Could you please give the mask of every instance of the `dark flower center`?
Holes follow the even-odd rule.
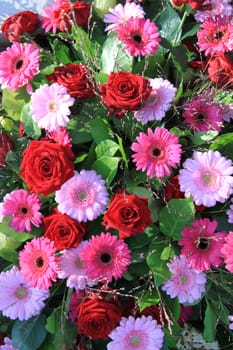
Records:
[[[142,42],[142,38],[139,34],[135,34],[134,36],[133,34],[133,40],[137,42],[137,43],[141,43]]]
[[[22,214],[27,214],[28,212],[28,208],[24,207],[22,207],[21,210]]]
[[[101,262],[105,263],[103,264],[108,264],[111,260],[112,258],[110,254],[108,253],[102,253],[100,257]]]
[[[44,259],[40,256],[36,258],[36,265],[38,268],[42,268],[44,264]]]
[[[16,69],[20,69],[21,68],[23,64],[23,60],[22,59],[18,59],[20,60],[17,60],[15,67]]]
[[[207,250],[209,246],[209,239],[205,237],[200,237],[198,240],[197,244],[197,248],[199,248],[201,250]]]
[[[216,37],[214,38],[220,40],[220,38],[221,40],[224,35],[224,33],[220,31],[219,31],[217,32],[216,33],[214,37]]]
[[[200,113],[200,114],[197,115],[197,119],[201,121],[202,121],[206,118],[205,117],[204,115]]]
[[[158,148],[154,148],[152,152],[153,156],[158,157],[160,156],[161,152],[162,151]]]

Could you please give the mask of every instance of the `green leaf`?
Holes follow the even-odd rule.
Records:
[[[14,250],[10,248],[3,248],[1,249],[0,250],[0,257],[1,257],[7,261],[8,261],[12,263],[15,265],[19,264],[18,263],[18,253]]]
[[[210,146],[210,149],[213,150],[217,150],[223,155],[232,159],[233,149],[233,132],[229,133],[228,133],[218,136]]]
[[[193,144],[197,145],[201,145],[205,143],[209,142],[214,139],[218,135],[218,131],[213,130],[209,130],[209,131],[195,133],[191,138]]]
[[[111,139],[112,137],[110,136],[111,130],[109,123],[105,119],[101,118],[97,118],[90,121],[91,133],[94,140],[97,145],[102,141],[107,139]]]
[[[157,17],[156,22],[157,25],[159,29],[161,37],[166,39],[171,42],[175,39],[177,40],[181,37],[181,32],[177,33],[181,20],[179,16],[175,10],[169,5],[168,5],[164,7],[164,11]]]
[[[30,112],[30,103],[28,103],[24,105],[21,111],[20,118],[21,121],[23,125],[25,133],[30,137],[34,139],[39,139],[41,135],[41,130],[37,123],[33,120],[31,115]]]
[[[115,142],[111,140],[103,140],[97,145],[95,150],[96,152],[97,158],[101,158],[102,157],[107,156],[111,157],[114,156],[119,149],[119,145]]]
[[[19,350],[34,350],[38,349],[43,342],[46,336],[45,321],[46,319],[45,315],[41,314],[39,316],[30,318],[29,320],[23,321],[16,320],[13,326],[12,331],[12,340],[13,346]]]
[[[182,73],[185,72],[186,69],[188,65],[187,57],[186,52],[187,54],[187,50],[182,44],[171,49],[172,59],[173,62],[177,70]]]
[[[209,301],[206,298],[207,306],[207,307],[205,311],[204,324],[204,330],[203,335],[206,341],[211,342],[215,340],[216,334],[216,328],[218,311],[215,309],[214,304]]]
[[[188,37],[194,36],[198,31],[200,28],[200,24],[198,24],[194,22],[190,23],[189,22],[186,26],[185,25],[183,29],[183,33],[181,39],[182,40],[183,40]]]
[[[192,222],[194,220],[195,210],[193,202],[191,198],[187,198],[183,199],[173,199],[169,201],[167,206],[161,209],[159,216],[160,228],[161,232],[170,237],[178,241],[181,237],[181,231],[185,226],[189,226]]]
[[[160,298],[156,290],[154,289],[153,289],[149,291],[146,291],[140,295],[139,301],[138,302],[140,310],[141,311],[143,311],[146,307],[150,307],[150,306],[158,304],[158,303],[160,300]]]
[[[94,170],[104,178],[106,182],[107,186],[109,186],[117,173],[119,161],[122,159],[119,157],[111,157],[105,156],[98,159],[93,163],[92,168]]]
[[[72,37],[74,38],[76,45],[75,47],[79,54],[86,62],[86,64],[90,63],[90,64],[96,61],[95,54],[95,53],[98,48],[97,46],[98,46],[97,42],[92,42],[89,37],[88,33],[85,32],[84,29],[79,26],[72,26]]]
[[[101,57],[102,67],[102,71],[108,74],[111,72],[120,71],[127,71],[131,72],[132,70],[133,60],[133,56],[130,56],[128,52],[124,50],[123,49],[123,42],[119,41],[115,35],[110,35],[106,40],[104,43]]]
[[[20,115],[22,107],[26,104],[25,103],[29,102],[30,98],[29,94],[26,91],[24,87],[17,89],[17,91],[15,92],[7,88],[3,89],[2,94],[2,106],[5,110],[7,112],[8,116],[17,121],[20,119]]]
[[[0,224],[0,232],[17,242],[23,242],[32,238],[32,235],[29,233],[25,232],[21,233],[22,232],[17,232],[12,228],[9,225],[9,224],[12,219],[12,217],[4,217],[1,223]]]
[[[75,119],[71,119],[67,126],[67,129],[71,138],[72,138],[72,143],[75,144],[82,144],[88,142],[90,142],[92,139],[90,128],[87,122],[83,123],[85,124],[81,126],[81,124],[80,120]]]

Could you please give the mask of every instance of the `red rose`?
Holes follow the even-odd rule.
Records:
[[[2,168],[6,166],[5,160],[7,152],[12,148],[14,144],[12,140],[10,138],[7,133],[1,131],[0,134],[0,168]]]
[[[30,191],[35,193],[47,195],[59,189],[63,183],[74,175],[74,155],[69,147],[51,142],[46,140],[36,141],[38,140],[32,140],[27,148],[23,151],[23,158],[20,167],[21,173],[20,175],[25,181]]]
[[[184,4],[189,4],[191,8],[192,7],[195,10],[197,10],[201,8],[203,3],[204,3],[205,0],[171,0],[172,5],[176,6],[178,7],[183,5]]]
[[[114,296],[109,293],[101,293],[101,295],[96,293],[91,295],[87,297],[78,305],[77,310],[77,327],[79,333],[91,338],[96,339],[106,339],[110,333],[118,324],[121,318],[121,306],[116,295]]]
[[[57,250],[67,249],[77,247],[83,238],[83,237],[86,232],[86,223],[80,223],[76,220],[65,214],[60,213],[56,208],[53,214],[43,218],[44,236],[55,242],[54,243]]]
[[[85,29],[88,27],[88,22],[90,14],[90,3],[83,2],[83,1],[71,3],[70,1],[66,1],[56,10],[54,12],[54,16],[58,29],[64,32],[66,31],[70,32],[71,30],[72,23],[82,27]]]
[[[91,71],[83,64],[67,64],[60,67],[56,67],[53,73],[47,76],[48,80],[53,83],[57,82],[57,83],[66,87],[67,91],[71,96],[76,97],[82,100],[89,98],[94,96],[95,82],[94,78]]]
[[[148,207],[148,199],[144,197],[140,197],[134,194],[117,193],[112,199],[108,209],[104,215],[103,220],[103,225],[108,229],[113,228],[119,230],[119,237],[122,239],[139,234],[141,232],[148,226],[152,224],[151,217],[151,213]]]
[[[233,61],[225,54],[223,52],[212,57],[208,60],[206,61],[208,62],[207,71],[210,80],[219,87],[225,87],[229,88],[229,86],[232,86],[233,82]]]
[[[148,80],[140,75],[127,72],[113,72],[109,75],[107,83],[100,86],[100,90],[101,98],[108,108],[109,114],[115,114],[118,118],[122,117],[125,112],[130,111],[135,111],[140,109],[143,105],[143,104],[149,96],[152,88]]]
[[[3,23],[1,27],[2,32],[6,36],[8,40],[12,42],[16,42],[20,40],[24,33],[34,33],[38,28],[40,24],[40,22],[38,14],[30,11],[22,11],[20,12],[15,14],[7,18]]]

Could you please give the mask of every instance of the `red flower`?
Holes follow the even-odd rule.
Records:
[[[207,67],[207,72],[211,81],[219,87],[226,87],[228,88],[233,85],[233,61],[226,55],[228,54],[220,53],[210,58],[207,62],[208,62]]]
[[[20,40],[24,33],[34,33],[38,28],[40,24],[40,22],[38,14],[30,11],[22,11],[20,12],[15,14],[7,18],[3,23],[1,27],[2,32],[6,36],[8,40],[12,42],[16,42]]]
[[[45,232],[44,231],[44,236],[48,238],[53,241],[57,250],[73,248],[77,247],[83,238],[83,237],[86,232],[86,223],[80,223],[76,220],[72,219],[70,216],[61,213],[55,208],[53,214],[43,218],[43,224]]]
[[[70,148],[66,146],[54,143],[50,141],[44,140],[36,141],[38,140],[32,140],[29,145],[24,151],[22,161],[20,167],[21,172],[20,175],[25,181],[30,191],[47,196],[48,194],[52,193],[60,188],[62,184],[74,175],[74,156]]]
[[[197,10],[201,8],[205,0],[171,0],[171,1],[173,5],[178,7],[183,5],[184,4],[189,4],[191,8],[192,7],[195,10]]]
[[[66,1],[55,11],[54,16],[56,19],[58,29],[62,31],[66,31],[70,32],[71,30],[72,22],[84,28],[85,29],[87,29],[88,25],[88,21],[90,14],[90,3],[87,3],[83,1],[79,1],[72,3],[70,1]]]
[[[53,73],[47,76],[48,80],[53,83],[57,82],[57,83],[66,87],[67,91],[71,96],[76,97],[83,100],[94,96],[95,82],[94,78],[91,71],[83,64],[72,64],[70,63],[60,67],[56,67]]]
[[[7,152],[12,148],[14,144],[12,140],[10,138],[7,133],[1,131],[0,134],[0,168],[2,168],[6,166],[5,160]]]
[[[134,194],[117,193],[112,199],[108,209],[103,218],[103,225],[108,229],[113,228],[119,230],[119,234],[120,240],[131,236],[137,235],[141,232],[148,226],[152,224],[151,217],[151,213],[148,207],[148,199],[144,197],[140,197]]]

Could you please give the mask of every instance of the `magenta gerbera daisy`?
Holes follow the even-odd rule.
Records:
[[[1,272],[0,277],[0,309],[3,315],[12,319],[26,320],[34,316],[39,314],[45,305],[44,302],[49,296],[48,290],[45,290],[33,288],[26,282],[18,268],[14,266],[12,269],[5,272]]]
[[[25,86],[29,92],[31,91],[31,87],[29,83],[39,71],[39,63],[40,59],[41,59],[39,55],[40,51],[35,45],[27,43],[15,43],[4,51],[0,53],[0,83],[2,86],[2,88],[8,88],[14,91],[23,86]]]
[[[151,128],[148,129],[148,134],[141,132],[134,143],[132,144],[131,148],[135,153],[132,157],[134,162],[136,163],[136,169],[138,170],[147,171],[147,176],[151,178],[156,175],[158,178],[162,178],[166,175],[168,176],[171,174],[170,167],[175,168],[180,161],[182,151],[181,146],[178,142],[178,137],[172,134],[165,128],[157,127],[153,132]]]
[[[167,265],[172,275],[170,279],[163,284],[162,289],[172,298],[178,297],[179,303],[192,303],[199,299],[205,290],[206,281],[206,277],[204,273],[193,268],[188,264],[185,258],[174,257]]]
[[[230,231],[226,238],[225,239],[225,243],[223,247],[221,252],[222,252],[224,259],[224,261],[226,269],[232,273],[233,273],[233,231]]]
[[[55,255],[56,249],[52,240],[51,242],[48,238],[42,237],[38,237],[40,238],[35,238],[25,244],[24,249],[19,252],[19,264],[21,272],[25,280],[33,287],[41,289],[48,289],[52,285],[52,281],[56,281],[59,268]]]
[[[74,104],[75,99],[68,94],[65,87],[57,83],[53,83],[52,85],[45,84],[40,86],[31,96],[31,105],[30,112],[32,116],[33,120],[37,122],[39,127],[47,130],[48,131],[58,130],[61,127],[65,127],[69,121],[69,117],[68,117],[71,113],[70,107]]]
[[[89,240],[88,244],[83,247],[80,251],[80,257],[84,264],[84,268],[86,269],[86,273],[89,278],[98,280],[103,281],[107,281],[111,282],[113,278],[117,279],[123,276],[127,269],[131,261],[131,256],[130,251],[127,244],[122,240],[121,240],[107,232],[108,233],[102,233],[98,236],[94,236]]]
[[[183,246],[181,252],[181,257],[186,257],[188,263],[194,268],[198,270],[203,271],[210,270],[211,266],[219,267],[222,263],[223,256],[221,250],[225,242],[226,232],[215,232],[218,224],[215,220],[211,221],[207,218],[202,219],[193,220],[192,227],[186,227],[182,230],[181,234],[183,238],[178,242],[178,245]]]
[[[157,51],[160,40],[159,33],[158,29],[154,22],[150,21],[149,19],[139,18],[133,18],[124,23],[117,28],[117,33],[119,41],[120,39],[124,44],[124,50],[128,51],[131,56],[138,56],[153,55]]]
[[[144,18],[145,13],[143,9],[140,5],[136,4],[133,2],[127,2],[123,5],[124,4],[118,4],[113,8],[109,8],[109,13],[104,15],[103,22],[106,23],[111,23],[104,29],[109,33],[116,30],[117,30],[120,25],[126,22],[130,19],[135,18]]]
[[[207,152],[194,151],[193,155],[193,159],[189,158],[183,163],[183,168],[180,172],[179,179],[178,177],[181,191],[185,193],[185,197],[193,196],[192,197],[196,205],[203,205],[207,207],[211,207],[216,205],[216,202],[224,203],[232,193],[233,189],[233,168],[231,160],[226,159],[220,152],[210,150]]]
[[[165,117],[165,113],[170,107],[171,103],[175,96],[177,90],[168,80],[160,78],[155,78],[153,79],[149,79],[150,84],[152,88],[150,95],[144,104],[142,108],[134,113],[134,117],[141,123],[144,125],[150,121],[160,120]]]
[[[74,176],[68,180],[61,186],[60,190],[56,191],[55,200],[58,204],[58,210],[62,213],[66,214],[80,222],[92,221],[102,214],[106,208],[108,200],[108,194],[105,183],[101,176],[97,174],[94,170],[81,170],[79,174],[76,170]]]
[[[217,53],[221,53],[228,52],[233,50],[233,25],[231,16],[217,16],[213,18],[207,18],[202,24],[200,29],[197,33],[198,40],[197,43],[200,49],[200,51],[204,51],[205,55],[213,55]]]
[[[120,350],[124,349],[131,350],[159,350],[162,348],[164,335],[160,325],[150,316],[146,316],[142,315],[141,317],[135,318],[132,315],[127,318],[123,317],[120,322],[119,326],[114,329],[109,335],[112,340],[107,345],[107,350]]]
[[[182,115],[186,124],[190,126],[190,128],[197,132],[212,130],[220,131],[223,126],[222,109],[219,103],[206,101],[202,96],[197,96],[192,99],[190,103],[186,102],[183,106],[184,111]]]
[[[27,190],[19,189],[20,190],[15,190],[5,196],[1,211],[3,216],[11,216],[13,217],[9,224],[15,231],[23,232],[25,230],[29,232],[31,231],[31,223],[38,228],[42,222],[43,215],[39,212],[41,205],[39,196],[35,194],[30,194]]]

